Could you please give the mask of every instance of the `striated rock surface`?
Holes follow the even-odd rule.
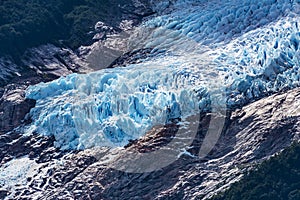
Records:
[[[30,110],[31,108],[35,106],[35,101],[33,100],[25,99],[25,86],[9,85],[4,89],[0,99],[0,132],[6,132],[10,131],[14,128],[22,124],[23,120],[25,116]]]
[[[73,51],[67,48],[60,48],[56,46],[48,44],[49,45],[45,45],[31,49],[26,52],[23,57],[23,62],[25,66],[33,70],[38,74],[45,76],[49,76],[54,78],[58,78],[62,76],[65,76],[71,73],[80,72],[84,73],[90,71],[86,67],[87,64],[83,61],[85,60],[79,56]]]
[[[7,82],[8,81],[14,77],[19,76],[20,76],[20,69],[18,69],[17,65],[11,61],[11,59],[7,57],[4,57],[0,58],[0,70],[1,68],[0,77],[0,87],[4,86]]]
[[[199,122],[198,132],[192,144],[187,152],[181,152],[176,161],[167,166],[152,172],[138,173],[133,173],[117,170],[115,166],[119,161],[126,162],[133,158],[132,155],[143,156],[144,153],[148,153],[167,146],[180,129],[180,124],[170,124],[163,127],[155,127],[142,138],[132,142],[124,148],[94,148],[78,152],[61,152],[53,147],[53,140],[38,135],[21,136],[16,133],[1,135],[2,149],[8,149],[1,154],[2,162],[0,173],[0,182],[4,188],[1,194],[10,199],[20,199],[24,198],[37,199],[207,199],[214,194],[227,188],[234,182],[240,179],[243,175],[252,165],[260,162],[279,152],[293,141],[300,139],[299,118],[300,89],[296,88],[285,93],[279,93],[252,103],[238,110],[233,111],[227,116],[226,124],[217,144],[208,156],[200,159],[197,155],[202,143],[209,124],[210,114],[201,115]],[[4,173],[8,173],[10,169],[10,163],[16,162],[21,159],[24,168],[30,166],[36,170],[23,172],[17,179],[21,184],[11,182],[6,184],[3,180]],[[158,156],[155,162],[162,162]],[[11,160],[14,155],[17,159]],[[187,138],[181,137],[179,141]],[[177,152],[178,148],[171,150]]]

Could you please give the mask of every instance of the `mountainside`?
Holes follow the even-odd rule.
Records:
[[[149,6],[149,2],[142,0],[129,1],[117,0],[112,0],[108,1],[104,0],[91,1],[87,0],[76,0],[72,1],[62,0],[49,1],[43,0],[12,0],[10,1],[0,1],[0,44],[0,86],[15,82],[15,79],[24,79],[28,73],[32,76],[42,75],[51,77],[50,80],[75,72],[86,72],[90,61],[85,62],[88,52],[87,48],[83,50],[77,49],[81,46],[90,45],[98,41],[102,41],[121,32],[126,32],[130,27],[135,26],[140,23],[142,19],[154,13]],[[116,59],[120,54],[112,56]]]
[[[110,0],[112,1],[99,0],[95,1],[85,0],[76,0],[72,1],[62,0],[57,1],[33,0],[13,0],[9,1],[0,1],[0,40],[1,44],[0,51],[1,55],[9,54],[15,56],[21,56],[26,49],[35,46],[49,43],[61,45],[61,43],[74,49],[82,45],[91,44],[95,32],[94,27],[97,22],[101,21],[114,29],[109,31],[119,31],[119,26],[122,20],[126,19],[126,13],[131,16],[135,23],[139,22],[142,17],[153,13],[150,9],[134,8],[134,1]],[[107,34],[102,31],[103,37]]]
[[[214,197],[213,199],[270,199],[283,199],[296,200],[300,198],[299,182],[300,182],[299,170],[300,158],[299,160],[300,151],[300,147],[299,143],[296,143],[291,146],[278,155],[265,162],[249,173],[238,182],[232,185],[230,189],[225,192],[221,195]]]
[[[0,59],[1,74],[0,107],[0,199],[190,199],[223,199],[284,198],[297,199],[299,181],[297,164],[299,160],[298,145],[300,140],[299,129],[299,105],[300,91],[299,87],[300,1],[265,0],[237,1],[168,0],[96,1],[82,0],[69,2],[65,1],[31,1],[2,1],[0,8],[17,14],[10,16],[4,13],[0,25],[0,35],[7,44]],[[4,37],[11,37],[20,40],[20,46],[15,46]],[[3,27],[8,27],[13,33],[2,34]],[[31,31],[15,25],[25,23]],[[272,174],[272,167],[283,176]],[[288,147],[280,156],[270,158]],[[26,37],[37,37],[37,40],[31,39],[27,41]],[[18,49],[17,54],[11,53],[14,48]]]
[[[63,153],[53,147],[53,137],[42,137],[37,135],[27,136],[22,136],[15,132],[11,134],[1,136],[1,162],[3,166],[0,173],[0,183],[2,183],[2,194],[14,199],[28,198],[39,199],[114,199],[118,198],[123,199],[145,198],[150,199],[206,199],[227,188],[233,183],[239,180],[248,169],[252,169],[252,164],[257,164],[290,145],[294,141],[299,141],[299,122],[298,101],[300,97],[300,89],[295,89],[287,93],[277,94],[250,104],[239,110],[232,112],[226,119],[226,128],[222,133],[218,142],[210,154],[201,159],[197,156],[202,144],[211,114],[201,116],[196,136],[186,152],[176,148],[167,150],[169,155],[181,155],[169,165],[157,170],[147,172],[150,163],[159,166],[166,157],[156,157],[149,160],[144,167],[145,173],[131,173],[136,167],[140,167],[140,163],[134,164],[139,157],[143,157],[148,152],[154,152],[159,148],[168,148],[169,138],[173,136],[177,137],[179,142],[185,143],[186,138],[179,134],[181,127],[174,124],[153,128],[143,137],[124,148],[111,149],[106,147],[89,149],[79,152]],[[120,171],[120,165],[126,168]],[[20,159],[13,159],[16,155]]]

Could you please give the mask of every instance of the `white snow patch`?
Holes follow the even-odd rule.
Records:
[[[24,158],[13,159],[15,160],[10,161],[2,166],[0,169],[0,187],[4,189],[11,189],[18,186],[26,185],[28,176],[29,177],[33,177],[33,175],[38,174],[37,170],[39,165],[33,160],[31,160],[27,157],[22,157]]]

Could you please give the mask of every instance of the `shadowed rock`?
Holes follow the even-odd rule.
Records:
[[[148,153],[153,152],[169,144],[172,137],[176,137],[179,125],[173,124],[154,128],[139,140],[133,141],[124,148],[111,149],[105,148],[95,148],[79,152],[65,153],[60,158],[61,164],[57,164],[56,157],[43,160],[43,165],[38,166],[40,171],[48,170],[44,176],[36,175],[30,178],[27,184],[17,188],[18,193],[10,196],[16,198],[30,198],[37,195],[40,199],[207,199],[214,194],[227,188],[234,182],[238,181],[251,166],[266,159],[290,145],[292,141],[299,140],[299,118],[298,103],[300,99],[300,89],[295,89],[285,93],[271,96],[250,104],[239,110],[233,111],[228,115],[225,128],[216,146],[204,159],[199,159],[197,155],[204,138],[210,118],[208,114],[200,117],[198,132],[191,146],[186,148],[188,151],[179,155],[177,160],[167,166],[151,172],[141,173],[130,173],[118,170],[111,166],[120,159],[130,159],[130,152]],[[32,158],[38,160],[47,150],[44,151]],[[157,157],[156,162],[160,162],[165,158]],[[48,156],[52,151],[48,147]],[[35,141],[30,146],[40,143]],[[5,190],[2,194],[8,194]]]
[[[10,131],[14,128],[22,124],[26,114],[30,111],[31,108],[35,106],[35,101],[33,100],[25,99],[25,90],[26,86],[9,85],[9,86],[5,88],[1,98],[0,99],[0,132],[6,132]]]

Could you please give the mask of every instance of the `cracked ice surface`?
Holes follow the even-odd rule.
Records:
[[[153,63],[149,64],[145,63],[139,69],[134,66],[130,66],[125,69],[123,68],[108,70],[104,70],[86,75],[73,74],[49,83],[44,83],[30,88],[27,92],[27,98],[37,99],[37,106],[30,111],[34,122],[30,128],[45,135],[54,134],[56,141],[56,145],[64,149],[73,148],[84,148],[101,145],[123,145],[127,143],[128,139],[138,138],[142,135],[155,124],[163,124],[171,120],[186,116],[195,111],[200,107],[206,107],[208,99],[203,98],[208,92],[201,86],[199,74],[182,70],[182,66],[187,65],[187,63],[178,64],[178,66],[167,65],[168,61],[164,61],[167,63]]]
[[[299,44],[300,38],[298,10],[299,6],[297,1],[282,1],[265,0],[261,1],[227,1],[223,2],[215,1],[208,2],[198,1],[177,1],[167,13],[149,20],[136,29],[135,33],[128,43],[129,48],[151,48],[162,53],[146,59],[140,64],[130,65],[125,68],[119,68],[103,70],[85,75],[73,74],[48,83],[44,83],[30,87],[27,91],[27,97],[37,100],[36,107],[31,110],[30,114],[34,121],[28,128],[28,132],[36,132],[46,135],[54,135],[56,140],[56,146],[65,149],[79,149],[97,146],[120,146],[126,144],[128,140],[138,138],[155,125],[162,124],[177,118],[184,118],[203,109],[209,109],[212,95],[216,96],[220,104],[225,104],[230,107],[240,106],[274,92],[295,87],[299,85]]]

